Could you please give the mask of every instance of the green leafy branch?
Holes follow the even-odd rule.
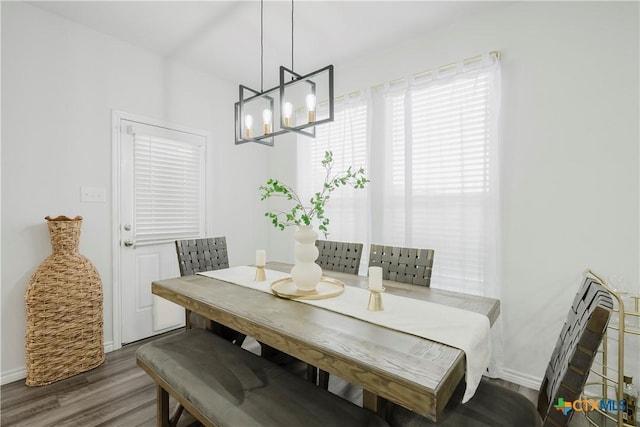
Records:
[[[356,189],[363,189],[368,180],[365,175],[364,169],[360,168],[354,171],[351,166],[345,171],[333,174],[331,172],[334,164],[332,151],[326,151],[322,164],[326,172],[324,181],[321,191],[315,193],[309,200],[309,204],[305,205],[293,188],[274,179],[269,179],[266,184],[259,187],[263,201],[271,197],[283,197],[295,204],[290,211],[275,210],[264,213],[275,227],[283,230],[288,226],[310,225],[315,217],[319,222],[319,230],[323,232],[326,238],[330,219],[325,216],[325,206],[329,199],[332,192],[341,187],[350,186]]]

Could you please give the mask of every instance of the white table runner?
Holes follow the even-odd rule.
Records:
[[[418,336],[463,350],[466,356],[466,388],[462,403],[467,401],[473,396],[490,361],[491,352],[490,321],[486,316],[454,307],[388,294],[383,295],[384,311],[367,311],[369,291],[347,285],[343,294],[333,298],[318,300],[295,300],[299,302],[316,306],[343,314],[385,327]],[[267,281],[255,282],[255,267],[239,266],[226,269],[204,272],[198,274],[272,294],[270,284],[277,280],[290,277],[289,273],[266,269]]]

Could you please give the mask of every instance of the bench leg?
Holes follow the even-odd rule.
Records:
[[[167,391],[163,389],[160,385],[156,385],[157,397],[157,427],[170,427],[169,412],[169,396]]]
[[[176,427],[181,416],[184,410],[184,406],[182,404],[178,403],[178,405],[173,415],[171,416],[170,421],[170,426],[172,427]]]

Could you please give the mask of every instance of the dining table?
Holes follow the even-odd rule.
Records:
[[[453,346],[312,305],[249,288],[218,279],[198,274],[152,281],[152,293],[168,300],[204,317],[227,326],[258,341],[341,378],[363,389],[363,407],[385,416],[390,401],[422,415],[433,421],[437,421],[454,392],[465,376],[466,364],[465,352]],[[486,316],[492,326],[500,314],[500,301],[493,298],[392,281],[384,280],[383,304],[387,294],[448,306]],[[325,270],[322,275],[342,282],[348,287],[368,289],[368,277],[358,275]],[[292,265],[286,263],[268,262],[266,271],[290,272]]]

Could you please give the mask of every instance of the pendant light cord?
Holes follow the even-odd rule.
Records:
[[[261,61],[261,88],[260,92],[264,92],[263,86],[264,74],[264,45],[263,28],[264,0],[261,0],[261,7],[260,11],[261,15],[261,25],[260,29],[261,35],[260,39]]]

